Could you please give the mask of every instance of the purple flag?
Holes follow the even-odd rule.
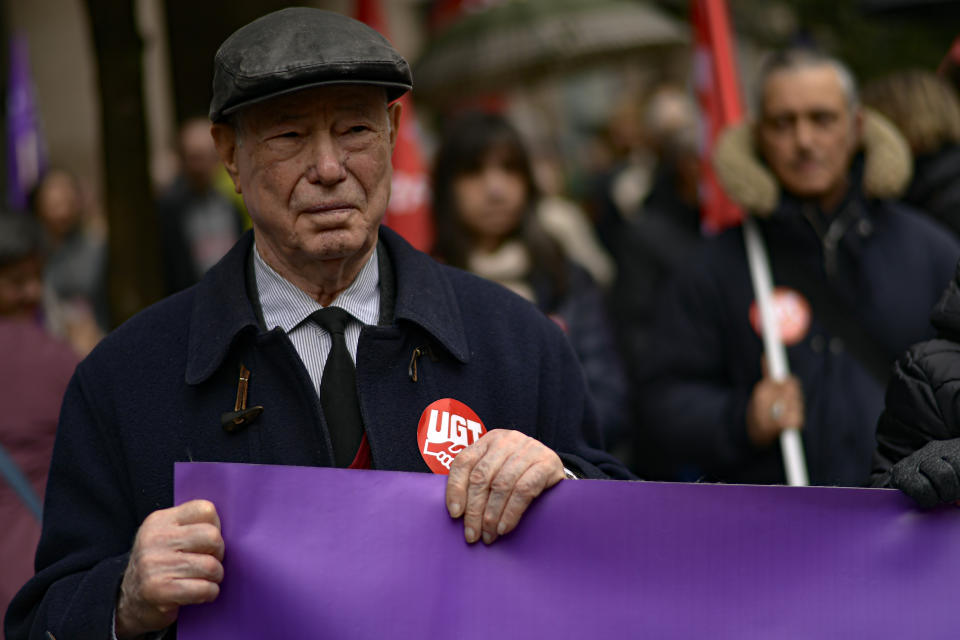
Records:
[[[36,103],[30,69],[27,39],[25,35],[17,34],[10,39],[8,88],[7,93],[7,130],[8,204],[15,209],[26,210],[29,192],[35,187],[45,167],[46,160],[39,112]]]
[[[534,503],[517,530],[488,547],[464,543],[461,522],[449,519],[444,506],[445,477],[426,474],[230,464],[176,464],[176,503],[203,497],[218,505],[225,540],[224,581],[215,603],[181,608],[178,633],[181,640],[256,638],[595,638],[612,637],[741,639],[746,638],[960,638],[955,589],[960,571],[960,514],[954,506],[921,513],[905,497],[891,490],[575,481],[562,482]]]

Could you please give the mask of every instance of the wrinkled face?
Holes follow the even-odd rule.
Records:
[[[846,187],[849,165],[859,142],[860,114],[852,112],[836,69],[829,66],[816,66],[776,72],[767,78],[763,94],[762,114],[757,133],[761,152],[784,188],[798,197],[818,199],[822,203],[839,201]]]
[[[508,164],[501,154],[493,152],[477,170],[460,175],[454,181],[453,192],[461,222],[474,238],[486,243],[496,243],[505,238],[520,224],[528,194],[523,175]]]
[[[384,90],[358,84],[309,89],[251,106],[242,111],[238,131],[225,124],[213,125],[217,149],[244,200],[253,221],[259,250],[295,269],[313,261],[361,259],[373,249],[390,194],[391,156],[401,109],[395,104],[387,108]]]
[[[34,314],[39,307],[43,296],[42,263],[39,256],[32,256],[7,265],[0,268],[0,316],[12,317],[17,316],[28,316]]]

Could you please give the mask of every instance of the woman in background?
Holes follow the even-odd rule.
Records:
[[[517,131],[502,116],[475,112],[458,118],[448,127],[435,158],[433,173],[433,209],[436,232],[434,255],[442,261],[501,284],[537,305],[564,329],[581,363],[596,407],[600,425],[608,442],[615,441],[627,428],[625,376],[608,321],[602,294],[587,272],[570,261],[559,246],[543,229],[536,219],[539,191],[534,180],[529,155]]]
[[[908,70],[891,73],[866,85],[863,91],[863,102],[889,118],[907,139],[914,157],[914,175],[907,191],[902,200],[929,214],[960,236],[960,98],[949,83],[931,72],[923,70]]]
[[[104,335],[108,327],[106,265],[107,251],[105,234],[91,225],[80,184],[75,176],[63,170],[53,169],[43,176],[31,195],[30,201],[33,214],[43,229],[45,267],[43,277],[45,282],[44,307],[45,322],[51,333],[66,340],[81,357],[89,353]]]

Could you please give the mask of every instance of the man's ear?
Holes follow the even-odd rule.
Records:
[[[211,125],[211,134],[213,138],[217,152],[228,173],[233,181],[236,193],[242,193],[241,187],[238,180],[237,155],[238,143],[238,135],[234,126],[230,124],[218,122]]]
[[[391,152],[395,147],[398,136],[400,122],[402,111],[402,106],[399,100],[388,106],[388,117],[391,125],[390,130],[390,140]]]

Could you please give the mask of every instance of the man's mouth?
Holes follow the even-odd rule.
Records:
[[[809,172],[814,171],[820,168],[820,163],[815,160],[811,159],[804,159],[798,161],[794,163],[794,169],[798,171],[806,173]]]
[[[326,203],[316,204],[302,209],[303,213],[314,214],[318,214],[338,212],[355,209],[356,207],[350,203],[346,202],[330,202]]]

